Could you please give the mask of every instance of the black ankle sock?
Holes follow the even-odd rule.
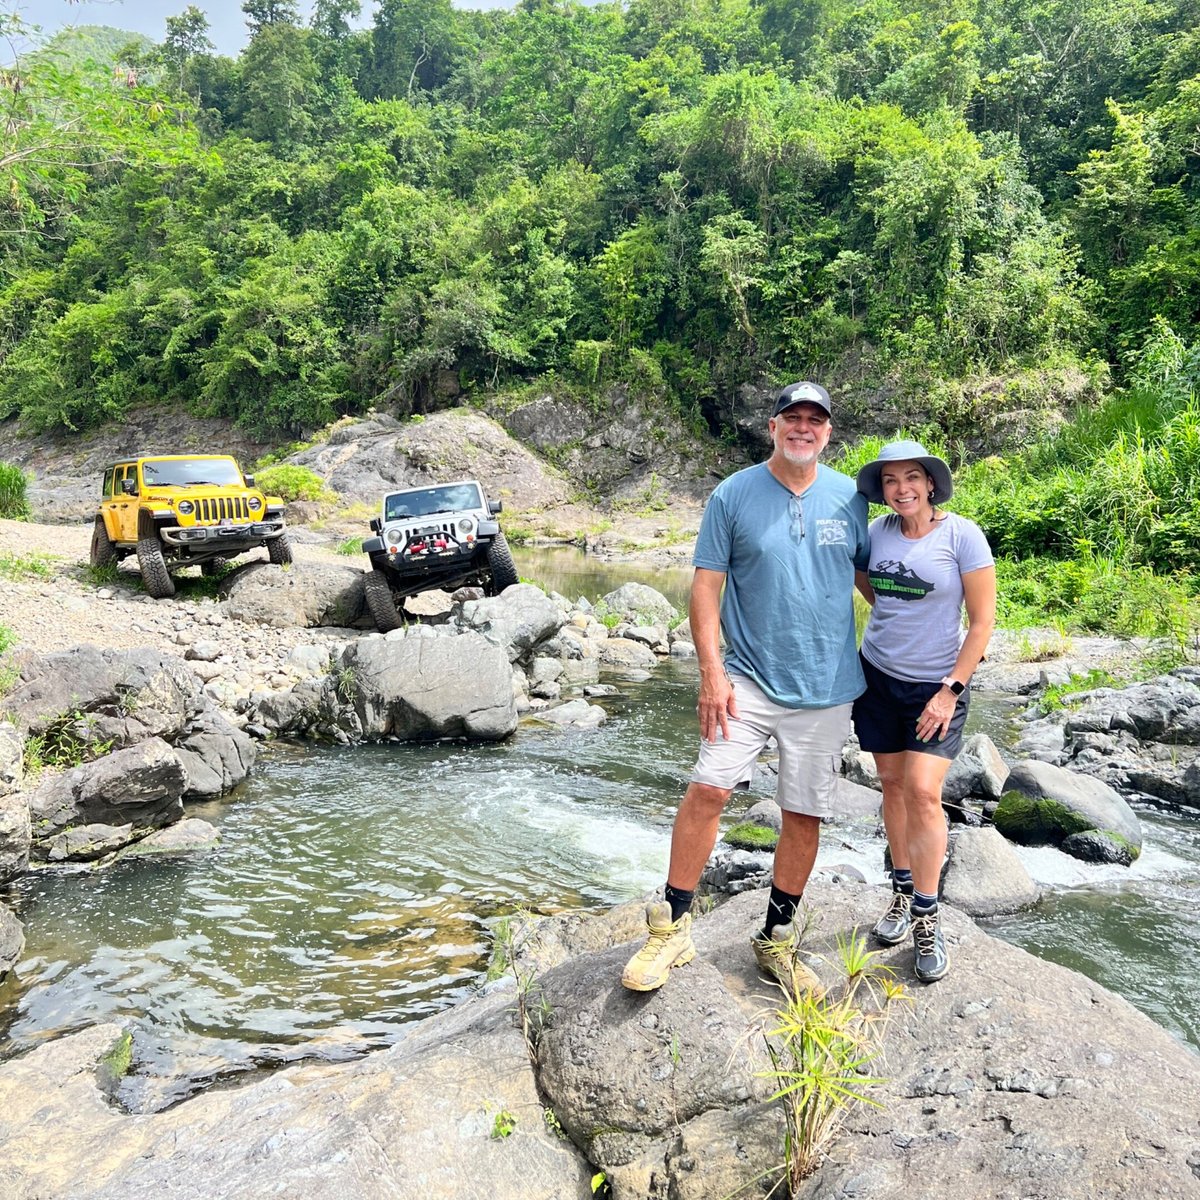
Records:
[[[911,869],[902,869],[894,868],[891,872],[893,891],[910,896],[914,894],[914,886]]]
[[[694,891],[678,889],[666,884],[664,891],[664,898],[670,905],[671,909],[672,923],[676,922],[690,910],[694,897]]]
[[[803,895],[786,893],[772,883],[767,909],[763,933],[764,937],[769,937],[770,931],[777,926],[785,925],[791,921]]]
[[[928,895],[914,891],[913,896],[912,911],[914,915],[928,915],[938,910],[938,898],[936,894]]]

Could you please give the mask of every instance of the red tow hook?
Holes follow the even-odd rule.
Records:
[[[408,552],[414,555],[419,553],[423,553],[426,549],[425,543],[415,543],[410,545]]]
[[[435,550],[443,550],[447,548],[448,542],[444,539],[437,539],[432,543]]]

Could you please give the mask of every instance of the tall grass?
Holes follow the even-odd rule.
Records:
[[[5,462],[0,462],[0,518],[21,520],[27,518],[30,512],[27,497],[28,480],[24,472],[18,467]]]

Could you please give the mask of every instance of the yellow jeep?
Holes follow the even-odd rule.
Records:
[[[175,594],[170,571],[197,564],[205,575],[215,574],[229,558],[265,544],[272,564],[286,565],[293,560],[283,517],[283,501],[255,489],[253,476],[243,476],[235,459],[226,455],[164,455],[125,459],[105,469],[101,503],[95,521],[89,561],[97,568],[110,565],[135,552],[144,584],[151,597],[162,598]]]

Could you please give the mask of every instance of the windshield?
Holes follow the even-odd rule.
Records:
[[[185,486],[205,484],[242,486],[243,482],[238,466],[230,459],[197,457],[188,459],[148,460],[142,463],[142,482],[148,486]]]
[[[478,486],[473,483],[461,483],[395,494],[387,497],[384,504],[384,520],[389,521],[415,517],[423,517],[439,513],[469,509],[476,510],[483,507]]]

